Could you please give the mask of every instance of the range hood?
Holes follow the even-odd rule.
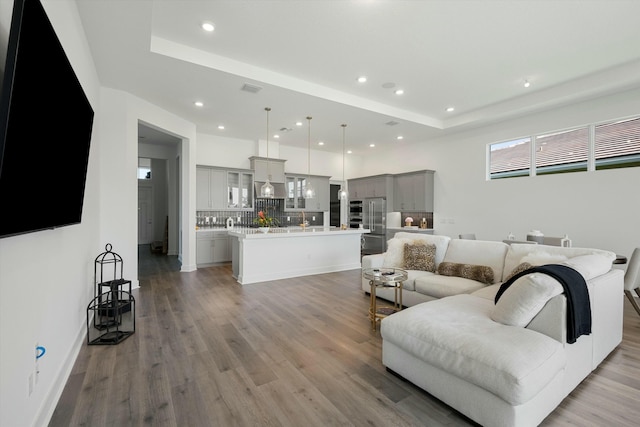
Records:
[[[281,183],[271,182],[274,188],[274,199],[282,199],[286,198],[285,184]],[[264,186],[265,181],[254,181],[255,189],[255,198],[263,198],[260,196],[261,192],[261,188],[263,184]]]

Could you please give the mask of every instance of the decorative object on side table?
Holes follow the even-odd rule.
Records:
[[[405,218],[405,226],[407,227],[411,227],[413,222],[413,218],[412,217],[409,217]]]
[[[258,211],[258,217],[254,219],[254,223],[257,223],[259,227],[258,226],[259,231],[263,233],[267,233],[270,227],[278,224],[277,219],[273,217],[269,217],[264,211]]]

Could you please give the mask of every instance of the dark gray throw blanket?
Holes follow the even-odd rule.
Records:
[[[576,342],[577,338],[583,335],[589,335],[591,332],[592,321],[589,294],[585,279],[581,274],[572,268],[565,265],[555,264],[546,265],[533,267],[517,274],[502,284],[495,298],[495,304],[507,288],[519,278],[527,274],[539,272],[546,274],[554,278],[562,285],[567,301],[567,342],[571,344]]]

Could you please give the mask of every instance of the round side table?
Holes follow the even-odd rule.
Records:
[[[402,284],[408,277],[408,273],[404,270],[397,268],[366,268],[362,270],[363,278],[369,280],[370,286],[370,298],[369,317],[373,331],[377,330],[377,322],[383,318],[396,312],[402,310]],[[394,301],[392,306],[384,306],[378,307],[376,293],[376,288],[394,288]]]

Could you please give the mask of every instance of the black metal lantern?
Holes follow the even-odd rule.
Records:
[[[123,261],[121,256],[112,251],[112,244],[107,244],[104,252],[96,257],[94,268],[94,280],[95,284],[94,297],[87,308],[87,340],[89,345],[116,345],[135,333],[135,300],[131,293],[131,280],[123,279]],[[128,290],[124,290],[124,286],[128,286]]]

